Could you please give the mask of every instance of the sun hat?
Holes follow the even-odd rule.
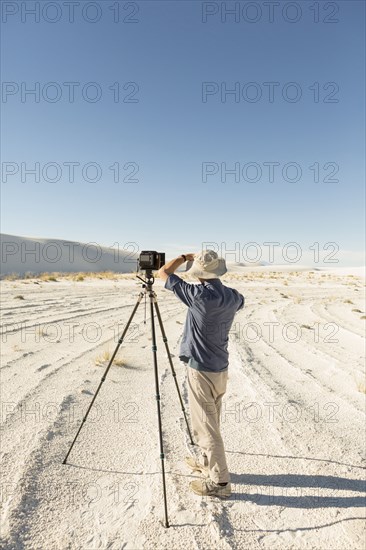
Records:
[[[227,271],[225,259],[219,258],[217,253],[212,250],[207,249],[195,255],[194,260],[191,264],[186,272],[189,275],[196,278],[209,279],[217,278],[225,274]]]

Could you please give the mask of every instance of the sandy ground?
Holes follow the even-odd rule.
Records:
[[[133,279],[46,282],[33,279],[2,282],[2,508],[2,537],[5,550],[16,549],[172,549],[363,549],[365,541],[365,438],[364,433],[365,391],[364,354],[365,337],[365,282],[362,277],[325,271],[269,272],[225,276],[223,282],[245,294],[246,306],[235,318],[230,337],[230,360],[228,390],[224,400],[221,422],[232,479],[233,496],[225,501],[190,494],[187,483],[195,477],[184,467],[183,458],[194,451],[190,446],[161,335],[157,327],[159,371],[166,465],[170,529],[162,527],[163,505],[150,324],[144,322],[144,301],[140,306],[113,365],[66,465],[61,464],[109,361],[102,352],[113,352],[142,287]],[[158,280],[154,285],[184,401],[187,397],[185,366],[177,358],[186,309]]]

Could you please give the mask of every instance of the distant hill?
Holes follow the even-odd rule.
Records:
[[[80,272],[91,272],[112,271],[122,273],[132,272],[136,270],[138,253],[124,249],[107,248],[96,243],[82,243],[58,239],[47,239],[23,237],[5,234],[0,234],[1,250],[1,275],[16,273],[22,276],[26,274],[37,274],[47,272],[61,272],[65,273]]]

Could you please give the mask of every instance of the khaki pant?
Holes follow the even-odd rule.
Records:
[[[210,479],[216,483],[224,483],[230,481],[230,476],[227,465],[223,442],[220,431],[220,422],[221,402],[226,390],[228,374],[228,370],[221,372],[207,372],[199,371],[191,367],[187,366],[188,388],[188,394],[192,427],[193,429],[193,438],[195,442],[200,448],[203,458],[203,462],[208,466]]]

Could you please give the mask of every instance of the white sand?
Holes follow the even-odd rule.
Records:
[[[235,318],[229,345],[230,359],[228,390],[223,405],[222,428],[232,480],[233,497],[226,501],[198,497],[188,492],[188,482],[194,479],[182,461],[190,451],[183,419],[160,332],[157,327],[162,414],[166,460],[170,530],[162,527],[163,508],[154,381],[149,321],[145,326],[143,301],[136,314],[133,326],[116,356],[124,365],[113,365],[66,466],[61,464],[105,369],[94,362],[104,350],[113,351],[142,287],[133,279],[42,282],[33,279],[2,282],[3,315],[2,376],[3,547],[7,549],[61,550],[130,549],[318,549],[364,549],[365,536],[365,440],[364,436],[365,388],[364,370],[365,284],[361,277],[321,271],[289,271],[239,272],[224,277],[224,283],[236,288],[246,296],[246,306]],[[158,280],[154,286],[183,396],[187,400],[184,365],[177,358],[186,309]],[[297,327],[302,329],[300,340],[290,342]],[[278,323],[271,338],[267,322]],[[263,333],[255,343],[254,326]],[[283,333],[286,323],[298,323],[288,327],[288,338]]]

